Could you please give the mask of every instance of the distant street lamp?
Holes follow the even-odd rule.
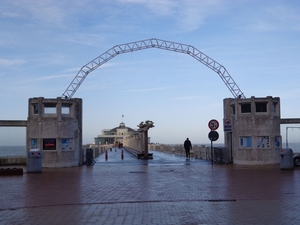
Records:
[[[144,159],[148,159],[148,131],[149,129],[154,127],[154,122],[153,122],[149,120],[144,121],[146,122],[142,122],[138,125],[137,126],[139,127],[138,131],[142,133],[143,133],[144,139]]]

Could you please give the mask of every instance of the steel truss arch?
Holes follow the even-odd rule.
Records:
[[[62,98],[72,98],[72,97],[80,86],[89,73],[90,73],[102,65],[116,56],[120,54],[125,53],[142,50],[150,48],[156,48],[171,51],[187,54],[194,58],[214,71],[218,74],[235,98],[245,98],[243,93],[228,72],[225,67],[220,64],[193,46],[174,42],[152,38],[150,39],[123,44],[117,45],[111,48],[99,56],[82,67],[77,74],[68,87],[62,95]]]

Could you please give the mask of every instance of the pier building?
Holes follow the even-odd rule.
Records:
[[[108,144],[112,144],[123,143],[124,137],[129,135],[130,136],[140,133],[136,130],[138,129],[135,129],[128,127],[125,126],[125,123],[121,122],[119,126],[111,129],[103,129],[101,133],[101,134],[94,138],[94,144],[99,145]]]

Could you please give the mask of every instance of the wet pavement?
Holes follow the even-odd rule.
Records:
[[[26,173],[22,176],[0,176],[0,183],[0,224],[134,224],[274,224],[298,224],[300,219],[300,169],[288,170],[280,170],[280,165],[259,166],[211,165],[209,161],[192,159],[188,161],[183,157],[158,152],[154,152],[154,160],[138,160],[128,153],[124,151],[124,160],[121,159],[121,150],[108,152],[108,158],[106,162],[104,154],[95,159],[95,165],[69,168],[43,168],[43,173]]]

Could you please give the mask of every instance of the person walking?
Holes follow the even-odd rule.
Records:
[[[192,145],[190,140],[189,139],[188,137],[184,142],[184,146],[186,153],[186,158],[190,158],[190,149],[192,149]]]

